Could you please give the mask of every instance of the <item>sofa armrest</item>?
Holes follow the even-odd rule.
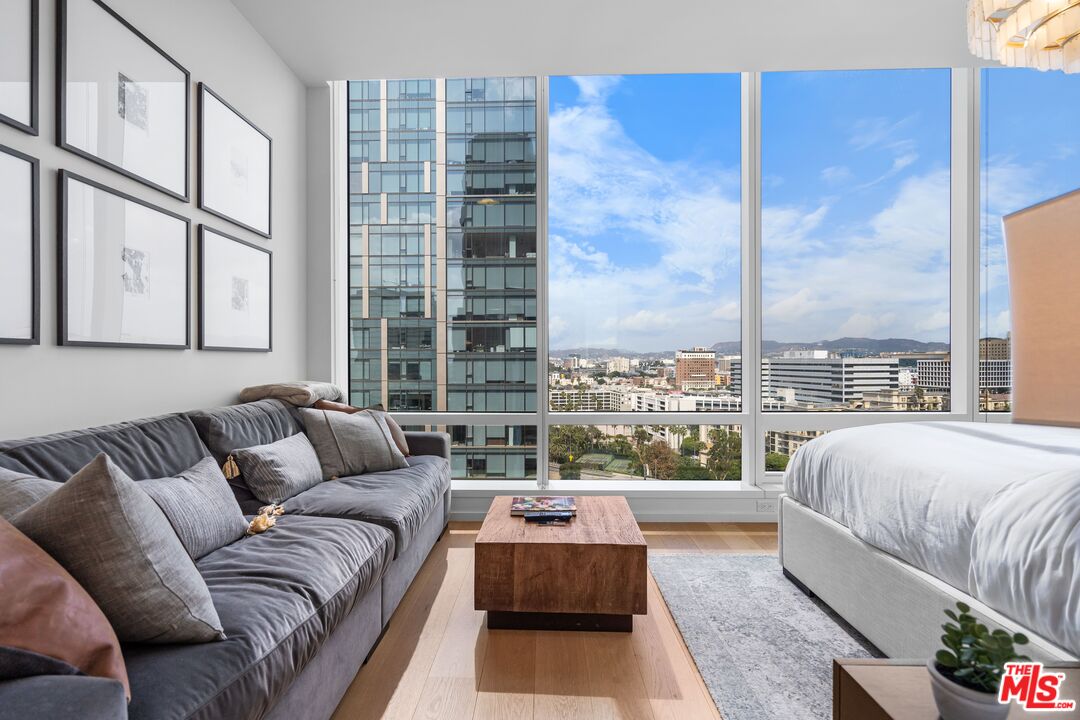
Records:
[[[116,680],[98,677],[75,675],[40,675],[0,682],[0,717],[24,720],[67,718],[78,718],[82,720],[126,720],[128,716],[124,687]]]
[[[415,431],[406,431],[405,435],[411,455],[433,455],[443,457],[450,461],[450,438],[449,434],[441,432]]]

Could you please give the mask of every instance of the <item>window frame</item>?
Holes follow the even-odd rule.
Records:
[[[980,128],[980,68],[952,68],[951,73],[950,212],[950,333],[951,373],[950,410],[942,412],[769,412],[761,408],[761,372],[744,372],[741,412],[606,413],[550,411],[548,400],[548,153],[549,77],[538,77],[536,85],[536,234],[536,301],[537,399],[535,412],[410,412],[407,425],[536,425],[537,478],[529,479],[454,480],[455,489],[485,491],[628,492],[691,497],[717,497],[737,491],[761,498],[761,492],[781,489],[782,473],[765,471],[765,433],[788,430],[831,430],[871,424],[920,421],[1011,422],[1011,414],[978,411],[978,344],[980,332]],[[602,424],[643,425],[740,425],[742,429],[742,481],[630,481],[551,480],[548,476],[548,434],[552,425],[597,425]],[[743,368],[760,367],[762,323],[761,282],[761,72],[745,72],[741,74],[741,353]],[[332,381],[348,385],[348,235],[348,82],[331,83],[331,130],[333,138],[333,283]]]

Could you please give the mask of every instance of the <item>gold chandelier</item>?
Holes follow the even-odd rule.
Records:
[[[1067,73],[1080,73],[1080,0],[968,0],[968,27],[969,47],[972,53],[984,59],[997,61],[1007,66],[1035,68],[1041,70],[1061,70]]]

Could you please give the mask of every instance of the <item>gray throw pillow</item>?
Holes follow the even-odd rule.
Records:
[[[242,479],[257,498],[265,503],[279,503],[317,485],[323,480],[317,455],[308,438],[301,431],[291,436],[273,443],[236,450],[233,455],[239,467]]]
[[[61,483],[5,469],[0,467],[0,516],[10,521],[18,514],[60,487]]]
[[[206,584],[167,519],[152,498],[102,453],[49,495],[18,515],[13,524],[54,558],[82,585],[108,618],[121,642],[171,643],[205,642],[225,637]]]
[[[408,466],[404,456],[394,441],[383,414],[376,411],[366,410],[352,414],[304,408],[299,411],[307,433],[318,455],[324,479],[332,479],[347,476],[403,468]]]
[[[190,556],[196,560],[243,537],[248,525],[227,481],[213,458],[208,457],[175,477],[139,481],[138,486],[146,491],[164,513]]]

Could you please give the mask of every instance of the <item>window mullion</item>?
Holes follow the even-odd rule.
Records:
[[[978,366],[979,304],[977,188],[978,182],[978,113],[975,93],[977,69],[961,68],[952,70],[951,193],[951,259],[950,266],[951,288],[950,349],[951,357],[950,400],[952,412],[974,420],[978,411]]]
[[[756,72],[742,73],[741,126],[742,145],[741,158],[741,285],[742,324],[741,339],[742,400],[743,425],[742,429],[743,485],[756,485],[765,479],[764,454],[761,450],[764,438],[760,430],[761,404],[761,202],[760,182],[761,162],[760,112],[761,108],[761,74]]]
[[[548,142],[549,77],[537,77],[536,100],[536,128],[537,138],[536,161],[537,244],[536,317],[538,330],[536,334],[537,356],[536,368],[537,372],[537,461],[536,482],[539,490],[546,490],[549,486],[548,468],[549,410],[548,366],[549,359],[548,312]]]

